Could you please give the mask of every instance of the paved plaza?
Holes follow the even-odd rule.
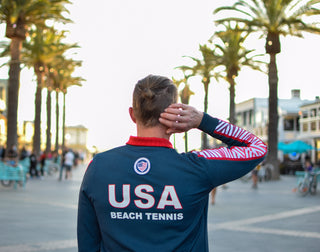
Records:
[[[229,183],[227,189],[218,188],[215,205],[210,205],[208,222],[210,251],[219,252],[231,252],[235,251],[254,252],[275,252],[279,251],[302,252],[320,252],[320,188],[317,195],[298,196],[292,190],[295,186],[296,178],[292,176],[282,176],[280,181],[261,182],[256,190],[251,188],[251,182],[243,182],[239,180]],[[0,252],[77,252],[76,237],[76,224],[78,192],[83,174],[85,170],[85,165],[80,165],[73,173],[73,178],[68,181],[58,181],[57,174],[40,179],[29,179],[25,188],[6,188],[0,185]]]

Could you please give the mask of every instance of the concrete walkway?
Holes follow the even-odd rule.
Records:
[[[229,183],[227,189],[219,188],[216,197],[216,204],[209,207],[209,223],[208,221],[210,251],[223,252],[243,251],[248,252],[280,252],[284,251],[297,252],[305,251],[312,252],[320,252],[320,189],[317,195],[301,197],[292,192],[296,182],[296,178],[289,176],[282,176],[280,181],[264,182],[259,184],[257,190],[251,189],[251,182],[243,182],[239,180]],[[29,179],[25,188],[6,188],[0,185],[0,252],[76,252],[76,224],[78,192],[83,174],[85,170],[85,165],[80,165],[73,173],[73,178],[68,181],[58,181],[58,174],[42,179]]]

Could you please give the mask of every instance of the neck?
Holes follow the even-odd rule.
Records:
[[[171,135],[166,134],[166,128],[161,125],[152,127],[146,127],[141,125],[137,125],[137,136],[140,137],[150,137],[163,138],[169,140],[170,136]]]

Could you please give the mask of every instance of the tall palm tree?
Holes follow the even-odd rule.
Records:
[[[303,32],[307,32],[320,34],[319,22],[313,22],[312,18],[319,17],[320,11],[318,7],[320,0],[305,0],[307,1],[294,0],[238,0],[233,6],[225,6],[218,8],[214,11],[215,14],[224,11],[232,11],[232,17],[217,20],[217,22],[223,22],[232,20],[246,24],[249,28],[249,32],[262,32],[266,39],[265,48],[270,57],[268,73],[269,91],[269,110],[268,139],[268,150],[267,163],[271,164],[274,168],[272,175],[273,179],[279,179],[280,175],[278,160],[278,83],[278,79],[276,59],[276,54],[280,53],[281,49],[280,39],[280,35],[289,35],[301,37]],[[233,15],[235,13],[238,15]]]
[[[65,31],[56,31],[53,27],[47,28],[36,26],[35,29],[31,29],[29,32],[30,35],[23,45],[24,45],[22,50],[23,60],[26,65],[34,68],[35,73],[37,77],[37,86],[35,98],[35,116],[34,125],[33,148],[33,152],[37,155],[39,155],[41,150],[41,121],[42,92],[43,88],[47,87],[47,143],[46,150],[50,151],[51,147],[50,145],[51,129],[51,87],[50,70],[53,69],[47,66],[56,59],[57,55],[62,55],[67,49],[77,46],[75,45],[70,45],[62,43],[61,40],[65,38]]]
[[[261,70],[261,66],[264,62],[254,59],[258,56],[262,55],[252,54],[255,50],[249,50],[244,47],[243,44],[248,36],[248,33],[241,30],[237,23],[233,25],[229,22],[223,24],[224,28],[220,31],[215,33],[211,39],[215,42],[215,55],[217,65],[222,65],[224,69],[225,74],[224,78],[228,81],[229,85],[230,102],[229,109],[229,119],[230,123],[234,124],[236,123],[235,104],[235,88],[236,84],[235,79],[238,75],[241,68],[245,66],[249,67],[256,70]]]
[[[197,75],[202,77],[202,81],[204,88],[205,93],[204,100],[204,112],[207,112],[208,108],[208,97],[209,85],[211,82],[211,78],[214,77],[217,79],[221,76],[220,75],[219,73],[214,71],[215,67],[216,67],[215,60],[215,55],[212,49],[207,45],[199,45],[199,51],[201,52],[202,58],[199,59],[194,57],[189,56],[185,56],[191,59],[196,64],[192,66],[185,66],[187,65],[176,67],[184,71],[188,71],[188,70],[192,71],[192,75]],[[208,142],[207,135],[202,133],[202,140],[201,147],[202,149],[206,149],[209,147]]]
[[[82,86],[82,82],[86,80],[80,77],[73,77],[72,75],[76,68],[82,66],[82,61],[79,61],[71,59],[67,59],[63,56],[58,57],[56,61],[57,65],[56,70],[57,73],[54,86],[56,90],[56,142],[55,144],[56,148],[56,152],[59,148],[59,111],[60,113],[59,104],[59,92],[62,92],[63,96],[63,106],[62,111],[63,109],[62,122],[62,149],[66,148],[65,147],[65,132],[66,110],[66,96],[68,88],[72,86]]]
[[[189,100],[192,94],[193,96],[194,94],[194,93],[190,88],[190,84],[189,86],[188,79],[193,75],[187,75],[183,70],[184,78],[177,80],[173,78],[172,78],[175,85],[178,87],[183,83],[184,83],[184,87],[183,88],[179,93],[180,99],[183,104],[189,104]],[[185,148],[185,152],[188,152],[188,132],[185,132],[184,135]]]
[[[63,110],[62,133],[62,148],[64,149],[66,144],[65,141],[66,121],[66,98],[67,92],[69,87],[74,86],[82,86],[82,81],[83,83],[84,79],[80,77],[74,77],[70,76],[66,78],[65,78],[63,82],[63,87],[62,91],[63,95]]]
[[[57,0],[53,1],[47,0],[0,0],[0,22],[6,22],[6,36],[11,40],[10,49],[11,60],[9,66],[8,100],[7,117],[7,146],[17,145],[17,120],[18,98],[20,75],[21,68],[20,67],[22,42],[26,39],[30,25],[40,25],[44,26],[46,20],[55,20],[59,22],[68,22],[69,20],[63,16],[64,12],[68,12],[64,5],[72,2],[68,0]]]

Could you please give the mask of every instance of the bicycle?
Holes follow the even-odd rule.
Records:
[[[304,177],[300,178],[298,181],[297,192],[302,196],[306,196],[309,192],[311,195],[315,195],[317,190],[317,176],[320,175],[320,171],[316,171],[318,172],[305,172]]]

